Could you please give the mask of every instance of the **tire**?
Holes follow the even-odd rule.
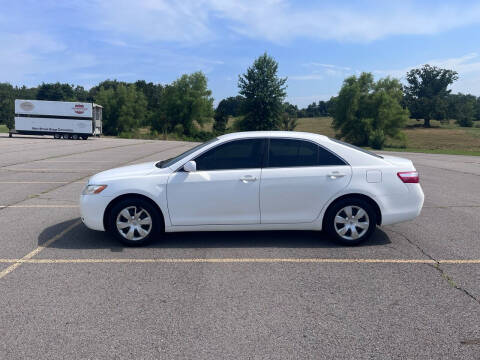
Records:
[[[153,240],[157,235],[163,232],[163,223],[162,218],[156,207],[149,202],[141,198],[135,198],[131,197],[120,201],[111,208],[108,215],[108,223],[107,230],[119,241],[128,246],[141,246],[146,244]],[[130,219],[125,215],[130,214]],[[149,218],[150,222],[146,219]],[[141,221],[145,223],[143,225]]]
[[[62,138],[65,139],[69,139],[69,135],[67,134],[62,134]]]
[[[61,134],[57,133],[56,133],[52,136],[54,136],[54,139],[60,139],[61,138]]]
[[[87,140],[88,138],[88,136],[81,136],[81,137],[83,140]]]
[[[74,140],[78,140],[79,138],[80,137],[76,134],[72,134],[74,135],[71,135],[71,138]]]
[[[343,245],[352,246],[358,245],[368,240],[376,228],[377,220],[376,210],[366,201],[362,199],[353,197],[343,199],[334,203],[327,211],[324,222],[324,228],[333,240]],[[359,219],[357,216],[360,214]]]

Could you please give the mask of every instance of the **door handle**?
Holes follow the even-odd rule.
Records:
[[[247,175],[242,177],[241,176],[240,181],[242,181],[244,183],[253,182],[257,180],[257,178],[250,175]]]
[[[334,171],[336,172],[333,172],[327,175],[329,178],[334,179],[340,178],[346,176],[346,174],[338,172]]]

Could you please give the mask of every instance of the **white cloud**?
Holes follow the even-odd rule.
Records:
[[[374,74],[380,76],[389,76],[401,79],[403,81],[405,81],[405,75],[409,70],[423,66],[424,64],[428,64],[442,68],[449,69],[457,71],[459,75],[459,79],[451,85],[452,91],[455,92],[470,93],[479,96],[480,94],[480,56],[476,53],[470,53],[456,58],[434,59],[427,61],[422,64],[416,64],[402,69],[378,70],[373,71]]]
[[[91,23],[105,30],[137,37],[146,41],[155,41],[159,40],[186,43],[206,41],[223,36],[225,31],[214,26],[220,23],[231,32],[243,36],[263,39],[278,43],[287,42],[299,37],[359,42],[371,41],[393,35],[433,34],[454,28],[480,22],[480,3],[448,2],[428,5],[422,2],[365,1],[348,4],[334,1],[300,5],[292,1],[282,0],[184,0],[180,1],[168,0],[91,0],[77,4],[79,11],[88,11],[95,14],[95,21]]]
[[[324,76],[320,74],[318,74],[312,73],[314,74],[301,75],[297,75],[289,76],[288,79],[291,80],[319,80],[324,79]]]
[[[314,62],[306,63],[301,65],[304,67],[309,68],[311,72],[307,74],[288,76],[289,80],[297,80],[301,81],[316,80],[320,80],[324,79],[328,77],[339,77],[344,78],[352,73],[352,69],[350,67],[340,66],[332,64],[329,64]]]

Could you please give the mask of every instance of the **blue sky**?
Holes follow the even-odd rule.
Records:
[[[32,86],[45,82],[66,82],[90,87],[107,78],[128,81],[143,79],[157,83],[169,83],[184,73],[200,70],[206,74],[216,102],[225,97],[237,95],[237,78],[265,50],[279,62],[279,75],[288,77],[288,101],[301,106],[336,95],[345,77],[365,71],[373,72],[377,78],[389,75],[402,79],[410,68],[427,63],[456,70],[461,77],[452,88],[454,92],[472,93],[480,97],[480,1],[362,1],[214,0],[178,1],[144,0],[0,0],[0,82]]]

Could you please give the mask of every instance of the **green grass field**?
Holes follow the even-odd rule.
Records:
[[[418,122],[411,118],[407,126],[403,131],[407,139],[407,148],[401,148],[393,141],[386,142],[390,145],[384,150],[389,150],[415,152],[423,152],[445,154],[472,155],[480,156],[480,128],[476,127],[470,128],[463,128],[458,126],[452,121],[448,124],[443,124],[437,121],[431,121],[432,128],[425,128],[421,127],[422,122]],[[320,118],[305,118],[299,119],[296,131],[304,131],[322,134],[333,137],[335,133],[331,126],[331,117],[322,117]]]
[[[3,125],[5,124],[0,124],[0,133],[8,133],[9,130],[8,130],[7,126]]]
[[[473,155],[480,156],[480,127],[467,128],[463,128],[456,125],[454,121],[450,121],[448,124],[433,120],[431,122],[431,128],[422,128],[423,122],[410,119],[404,131],[408,143],[406,148],[392,140],[387,141],[388,146],[384,150],[408,152],[419,152],[445,154],[466,155]],[[317,117],[315,118],[302,118],[298,119],[298,124],[295,130],[300,131],[322,134],[331,137],[335,137],[335,130],[331,127],[332,117]],[[204,125],[203,130],[211,131],[212,123]],[[228,123],[228,128],[232,129],[235,119],[231,119]]]

